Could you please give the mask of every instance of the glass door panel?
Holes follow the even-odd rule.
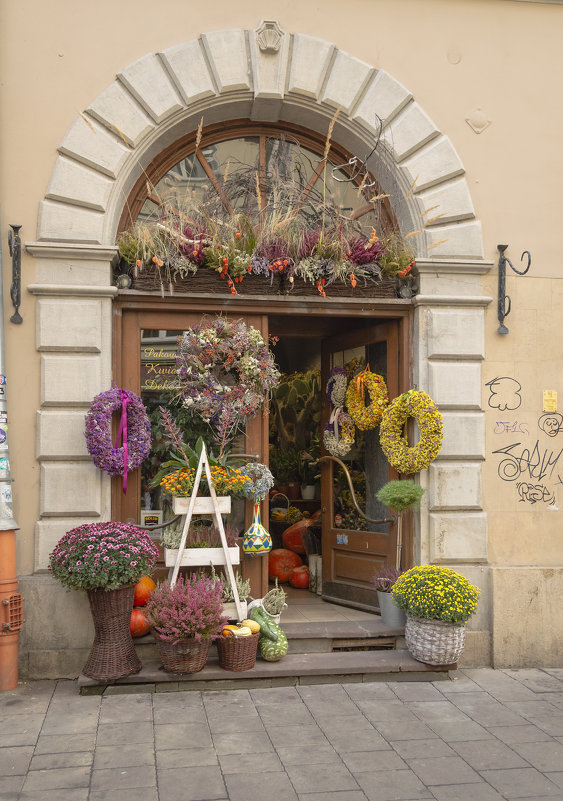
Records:
[[[396,528],[394,522],[379,522],[389,517],[387,510],[376,498],[377,491],[393,476],[379,444],[379,426],[367,431],[356,430],[355,442],[349,453],[340,460],[347,468],[353,487],[356,504],[344,468],[337,462],[330,459],[324,460],[322,486],[323,508],[323,596],[328,600],[337,600],[364,608],[373,608],[377,606],[376,594],[370,581],[380,566],[392,558],[396,540]],[[323,344],[322,366],[325,385],[330,369],[335,366],[343,366],[351,379],[366,367],[385,378],[390,398],[398,395],[398,322],[391,322],[325,340]],[[330,411],[327,404],[325,410],[326,420]]]

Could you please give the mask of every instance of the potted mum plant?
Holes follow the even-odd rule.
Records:
[[[397,568],[382,566],[373,579],[373,584],[377,592],[378,600],[382,621],[384,624],[393,628],[404,628],[406,621],[406,613],[398,607],[392,594],[392,589],[396,581],[402,573]]]
[[[228,622],[223,613],[222,593],[224,588],[224,582],[213,577],[195,573],[188,577],[180,576],[173,587],[167,582],[158,586],[147,603],[146,613],[165,671],[175,673],[194,673],[202,670],[206,662],[211,642],[220,632],[224,624]]]
[[[95,626],[95,639],[87,662],[83,669],[85,675],[103,681],[110,681],[139,672],[141,664],[136,654],[130,632],[130,621],[133,605],[136,582],[152,570],[158,558],[158,549],[147,533],[133,525],[117,522],[87,523],[71,530],[62,537],[50,555],[49,565],[52,573],[67,589],[86,590]]]
[[[414,658],[425,663],[435,665],[447,665],[456,663],[462,654],[465,642],[465,624],[476,608],[480,591],[462,575],[452,569],[435,565],[425,565],[412,568],[401,575],[394,584],[392,593],[398,606],[406,612],[407,618],[405,630],[406,646]]]

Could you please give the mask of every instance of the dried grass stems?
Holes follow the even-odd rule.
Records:
[[[234,209],[233,215],[227,212],[221,197],[209,181],[201,181],[195,199],[191,180],[186,181],[185,197],[180,204],[177,186],[166,193],[166,187],[148,185],[147,194],[156,206],[152,214],[147,213],[117,239],[121,255],[130,265],[136,276],[140,271],[153,277],[162,294],[176,282],[196,273],[199,268],[211,268],[223,276],[236,295],[235,285],[250,273],[270,277],[279,270],[291,285],[296,278],[315,283],[322,295],[324,286],[336,281],[350,282],[379,280],[381,276],[397,275],[407,257],[410,264],[415,255],[397,232],[382,238],[380,249],[389,246],[394,252],[386,262],[380,259],[369,236],[374,218],[354,220],[341,210],[338,185],[328,181],[326,171],[332,133],[338,114],[338,109],[330,122],[322,161],[315,162],[291,140],[272,141],[267,167],[267,187],[259,165],[242,163],[234,159],[227,161],[220,186]],[[196,154],[191,160],[191,176],[201,138],[201,121],[196,138]],[[378,195],[365,201],[376,203],[387,195]],[[363,249],[369,255],[362,258],[353,257]],[[369,191],[360,185],[358,191],[368,195]]]

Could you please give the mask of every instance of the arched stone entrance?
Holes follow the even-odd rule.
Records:
[[[49,552],[64,531],[85,518],[111,517],[109,480],[92,466],[83,443],[83,414],[92,396],[111,385],[111,300],[117,291],[110,282],[115,233],[126,197],[146,165],[165,147],[197,127],[203,115],[206,125],[233,118],[294,122],[324,133],[338,107],[333,139],[360,157],[372,150],[380,117],[383,121],[382,141],[369,165],[383,191],[388,192],[402,231],[422,230],[416,241],[422,289],[415,302],[414,381],[433,396],[444,413],[445,435],[441,456],[421,478],[427,489],[416,533],[416,559],[455,564],[484,590],[481,611],[472,622],[481,661],[488,657],[488,615],[487,522],[482,506],[481,466],[485,453],[484,415],[481,410],[481,363],[484,357],[484,309],[491,299],[481,295],[481,278],[492,266],[483,260],[481,230],[475,215],[462,164],[449,140],[430,120],[408,90],[383,70],[377,70],[323,40],[306,35],[284,33],[274,21],[265,21],[254,32],[237,29],[211,32],[156,54],[149,54],[125,68],[72,124],[63,139],[44,200],[40,204],[36,243],[28,243],[26,251],[37,259],[36,282],[27,289],[37,296],[38,319],[37,348],[41,355],[41,406],[38,412],[38,458],[41,464],[41,501],[36,533],[36,570],[45,569]]]

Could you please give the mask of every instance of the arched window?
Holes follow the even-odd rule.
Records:
[[[311,225],[318,223],[324,211],[338,212],[358,230],[368,231],[373,227],[386,230],[394,227],[394,217],[387,197],[381,194],[360,160],[354,160],[349,152],[321,135],[290,124],[272,126],[245,120],[238,120],[197,130],[177,141],[157,156],[139,177],[125,205],[119,227],[121,233],[136,221],[154,219],[164,206],[181,210],[191,203],[202,203],[216,215],[243,212],[259,223],[268,208],[280,214],[298,206],[297,212]]]

